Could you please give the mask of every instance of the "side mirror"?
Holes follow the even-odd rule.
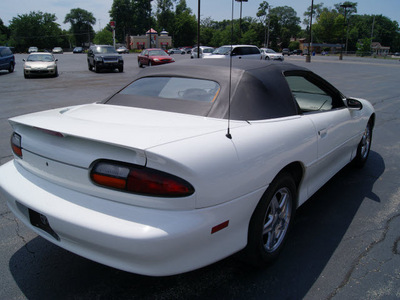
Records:
[[[363,107],[361,102],[355,99],[349,98],[347,100],[347,107],[351,110],[361,110]]]
[[[59,59],[55,59],[56,63],[58,60]]]

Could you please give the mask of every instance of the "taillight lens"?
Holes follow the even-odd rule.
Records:
[[[101,186],[138,194],[151,196],[164,197],[185,197],[194,193],[194,189],[192,185],[186,181],[174,175],[153,169],[143,167],[134,165],[111,161],[98,161],[93,167],[90,175],[93,182]]]
[[[14,154],[21,158],[22,158],[22,153],[21,140],[21,136],[18,134],[14,132],[11,137],[11,147],[13,151]]]

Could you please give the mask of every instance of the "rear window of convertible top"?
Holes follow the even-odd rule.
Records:
[[[213,102],[217,96],[220,90],[220,86],[217,82],[209,80],[177,77],[144,77],[146,78],[141,78],[135,81],[119,92],[119,94],[128,95],[146,96],[151,97],[180,99],[185,100],[192,100],[206,102]]]

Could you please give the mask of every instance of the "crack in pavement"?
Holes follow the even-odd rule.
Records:
[[[380,239],[372,242],[355,260],[346,274],[343,280],[340,284],[326,299],[331,299],[336,296],[339,292],[341,290],[349,284],[352,275],[356,269],[359,265],[362,259],[366,257],[373,248],[377,245],[381,243],[386,239],[388,232],[390,228],[390,224],[397,218],[400,217],[400,213],[393,216],[387,220],[383,230],[384,230]],[[399,250],[400,236],[396,240],[392,249],[393,254],[399,254],[400,248]]]
[[[24,246],[24,247],[27,251],[29,253],[34,255],[35,253],[34,251],[30,250],[28,246],[28,242],[26,241],[24,236],[20,233],[20,226],[17,218],[15,217],[8,217],[8,215],[13,215],[11,211],[8,211],[1,214],[0,215],[1,218],[4,218],[15,223],[16,226],[15,231],[18,238],[23,242]]]

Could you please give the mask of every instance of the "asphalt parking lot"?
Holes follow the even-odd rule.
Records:
[[[400,62],[396,60],[353,58],[346,57],[340,62],[336,56],[313,56],[311,63],[306,63],[303,56],[286,56],[285,61],[307,67],[328,80],[346,95],[368,99],[374,105],[377,115],[370,156],[365,168],[359,170],[347,166],[331,180],[304,205],[298,210],[294,227],[284,250],[278,261],[266,269],[257,269],[247,266],[234,256],[204,268],[184,274],[166,277],[149,277],[124,272],[95,263],[59,248],[33,233],[17,220],[0,196],[0,299],[214,299],[400,299],[400,174],[399,170],[400,152],[399,123],[400,103]],[[0,71],[0,165],[12,159],[9,143],[11,132],[7,119],[14,116],[46,109],[100,101],[129,83],[140,70],[137,65],[137,54],[124,54],[125,64],[123,73],[111,72],[94,73],[88,70],[85,55],[64,53],[56,56],[59,60],[59,77],[24,79],[22,68],[22,59],[28,56],[23,54],[16,55],[17,64],[14,73]],[[189,59],[189,55],[174,55],[177,61]]]

